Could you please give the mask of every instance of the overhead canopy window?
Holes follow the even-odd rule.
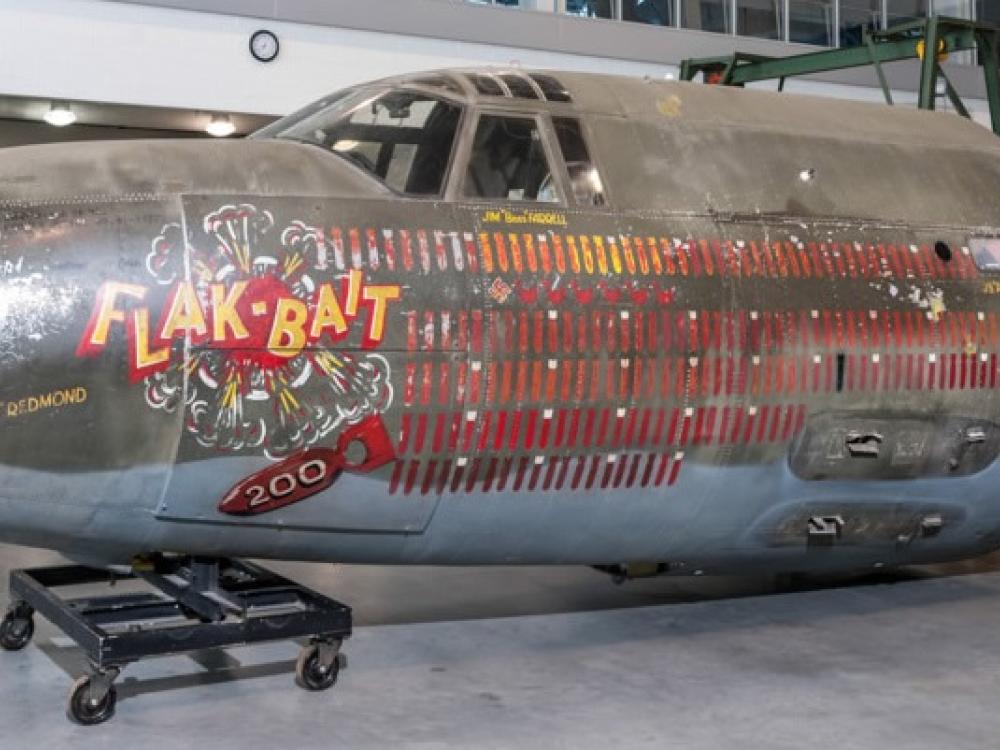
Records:
[[[476,74],[472,74],[469,76],[478,93],[489,96],[503,96],[504,92],[497,80],[488,75]]]
[[[553,122],[562,153],[567,167],[574,199],[579,205],[596,206],[605,206],[605,200],[603,184],[598,171],[592,161],[578,120],[574,118],[554,118]]]
[[[479,119],[464,185],[464,194],[469,197],[522,201],[559,202],[536,120],[528,117],[512,117],[484,114]]]
[[[442,191],[462,111],[460,106],[426,93],[402,89],[394,89],[373,97],[369,96],[347,108],[336,105],[305,117],[279,130],[271,129],[268,135],[311,143],[323,147],[373,175],[395,190],[412,195],[438,195]]]
[[[535,90],[527,78],[524,78],[516,74],[502,74],[500,77],[507,86],[513,97],[527,99],[538,99],[539,97]]]
[[[408,79],[408,83],[444,89],[455,94],[461,94],[463,89],[449,77],[444,75],[435,75],[433,74],[424,76]]]
[[[571,102],[572,98],[564,86],[555,78],[549,75],[537,74],[532,74],[531,77],[542,91],[548,101],[557,102]]]

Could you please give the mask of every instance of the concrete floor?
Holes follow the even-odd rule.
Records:
[[[602,575],[583,569],[417,569],[278,565],[283,572],[353,605],[358,629],[345,648],[351,664],[332,691],[312,695],[293,687],[292,674],[297,645],[280,643],[155,660],[129,667],[120,682],[118,715],[109,724],[88,729],[69,724],[62,712],[71,678],[86,670],[79,650],[41,619],[34,644],[23,652],[0,654],[0,748],[208,747],[219,750],[271,747],[318,748],[685,748],[794,749],[809,747],[979,750],[998,746],[1000,719],[1000,555],[967,564],[914,571],[896,576],[781,589],[768,579],[652,579],[615,587]],[[59,560],[51,553],[0,546],[0,571]]]

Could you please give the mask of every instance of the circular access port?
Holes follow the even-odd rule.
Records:
[[[952,252],[950,246],[945,242],[939,241],[935,243],[935,254],[944,262],[949,262],[952,258]]]
[[[345,451],[344,455],[344,459],[348,466],[353,467],[357,467],[363,465],[368,457],[368,452],[366,446],[361,440],[355,439],[350,442]]]

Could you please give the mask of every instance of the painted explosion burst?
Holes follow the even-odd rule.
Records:
[[[274,353],[274,308],[288,301],[316,306],[320,276],[329,274],[322,232],[296,220],[277,233],[272,213],[247,204],[223,207],[205,217],[204,230],[216,245],[211,250],[186,245],[181,225],[168,224],[154,241],[145,265],[159,285],[171,286],[186,278],[202,309],[218,311],[228,304],[229,321],[212,320],[217,335],[239,325],[244,336],[214,336],[209,347],[195,335],[172,343],[168,365],[144,377],[146,401],[151,407],[173,413],[184,404],[186,429],[202,446],[223,451],[261,450],[271,457],[280,457],[312,444],[344,425],[387,410],[393,397],[388,360],[376,353],[305,347]],[[176,295],[168,306],[180,307]],[[188,323],[197,335],[198,325]]]

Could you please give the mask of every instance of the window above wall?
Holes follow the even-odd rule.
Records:
[[[500,5],[551,11],[579,17],[601,19],[777,40],[821,46],[856,46],[862,43],[864,33],[928,16],[932,14],[979,20],[1000,24],[1000,0],[465,0],[477,4]],[[958,57],[958,62],[971,62],[971,57]]]

